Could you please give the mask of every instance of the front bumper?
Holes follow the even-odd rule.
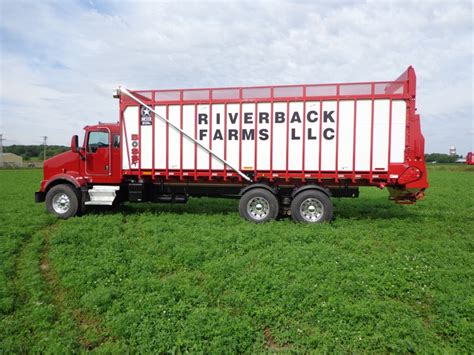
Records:
[[[45,193],[40,191],[41,192],[35,192],[35,203],[45,202],[43,201],[45,201]]]

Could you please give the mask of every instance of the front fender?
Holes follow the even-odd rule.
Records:
[[[81,188],[83,186],[87,185],[87,180],[83,177],[78,174],[70,172],[72,173],[63,173],[54,175],[48,179],[41,181],[40,192],[46,192],[51,187],[58,184],[59,181],[65,183],[69,183],[73,185],[77,188]]]

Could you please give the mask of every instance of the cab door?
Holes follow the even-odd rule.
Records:
[[[111,169],[111,158],[110,131],[107,129],[95,129],[87,132],[86,157],[85,161],[86,173],[89,175],[110,175]]]

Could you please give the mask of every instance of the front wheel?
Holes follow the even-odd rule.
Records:
[[[260,188],[256,188],[248,191],[241,198],[239,204],[239,211],[241,216],[249,221],[256,223],[264,223],[276,218],[279,211],[279,204],[276,196],[268,190]]]
[[[296,222],[313,223],[320,223],[330,221],[333,215],[333,206],[331,201],[327,195],[320,191],[314,190],[308,190],[300,193],[294,198],[291,204],[291,213],[292,217]]]
[[[60,218],[65,219],[76,215],[79,209],[79,199],[78,194],[72,186],[63,184],[52,187],[47,193],[45,202],[47,210],[51,213],[55,215]]]

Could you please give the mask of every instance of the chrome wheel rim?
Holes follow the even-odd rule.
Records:
[[[265,218],[269,213],[270,209],[269,203],[265,198],[261,197],[254,197],[248,201],[247,206],[247,211],[250,216],[254,219],[257,220],[261,220]]]
[[[70,207],[70,198],[64,193],[59,193],[55,195],[54,196],[52,200],[52,205],[55,212],[59,214],[63,214],[69,211]]]
[[[324,207],[322,203],[318,199],[312,198],[308,198],[303,201],[300,206],[300,214],[306,221],[314,223],[318,221],[323,217],[324,213]]]

